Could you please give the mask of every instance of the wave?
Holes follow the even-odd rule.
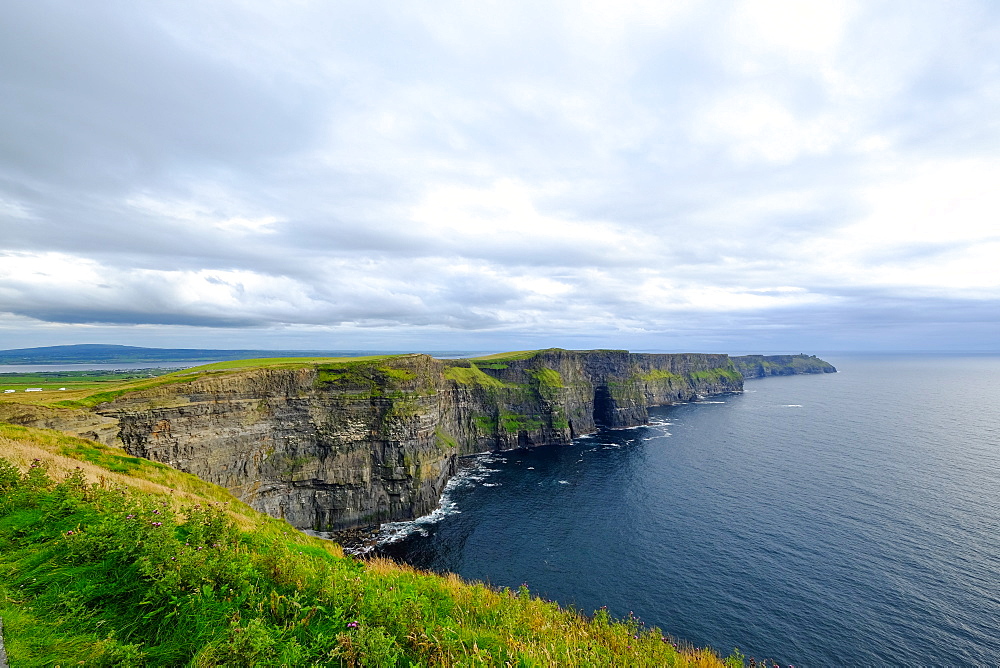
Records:
[[[505,457],[490,453],[476,456],[472,465],[462,469],[448,481],[442,492],[439,507],[427,514],[412,520],[386,523],[381,525],[375,545],[357,550],[356,554],[364,554],[379,546],[394,543],[416,533],[425,536],[429,535],[428,528],[449,516],[462,513],[453,497],[455,490],[480,483],[485,487],[495,487],[501,484],[484,482],[492,474],[500,471],[500,469],[490,468],[489,464],[504,463],[508,462]]]

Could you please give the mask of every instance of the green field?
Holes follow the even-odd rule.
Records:
[[[176,369],[151,368],[124,371],[114,370],[96,370],[8,373],[0,373],[0,399],[4,390],[15,389],[17,395],[22,395],[26,388],[41,388],[45,393],[58,392],[64,387],[68,391],[109,388],[121,383],[152,378],[176,372]],[[7,394],[8,399],[15,393]]]

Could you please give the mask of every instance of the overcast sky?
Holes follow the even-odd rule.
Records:
[[[0,348],[77,343],[228,348],[499,350],[555,346],[728,352],[893,349],[1000,350],[1000,2],[978,1],[529,2],[504,1],[360,2],[140,2],[15,0],[5,3],[0,32]]]

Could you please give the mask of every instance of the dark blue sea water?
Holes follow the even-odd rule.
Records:
[[[533,593],[589,612],[605,604],[618,617],[633,613],[685,641],[800,666],[859,665],[1000,665],[1000,356],[829,356],[841,373],[747,381],[745,394],[654,410],[649,427],[601,433],[568,446],[511,452],[478,459],[447,491],[441,510],[431,517],[392,528],[404,538],[381,548],[390,555],[420,566],[512,588],[526,582]]]

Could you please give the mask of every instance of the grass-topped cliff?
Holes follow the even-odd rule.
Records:
[[[42,386],[43,391],[0,395],[0,420],[28,426],[53,428],[111,445],[120,444],[131,454],[159,461],[225,487],[255,508],[304,528],[329,531],[415,517],[433,510],[461,455],[567,443],[600,427],[619,428],[645,424],[649,407],[742,390],[743,375],[762,367],[770,373],[808,371],[825,364],[815,358],[732,358],[719,354],[636,354],[621,350],[574,351],[549,349],[491,355],[472,359],[440,360],[419,353],[336,358],[274,358],[226,361],[160,375],[121,378],[116,382],[66,384],[65,391]]]
[[[799,355],[749,355],[732,357],[733,367],[746,378],[760,378],[770,376],[805,374],[834,373],[837,371],[833,365],[813,355],[797,354]]]
[[[678,649],[656,629],[647,629],[635,620],[614,621],[601,611],[588,618],[531,596],[526,589],[497,591],[480,584],[424,573],[383,560],[364,562],[344,556],[336,545],[306,535],[237,501],[225,490],[156,462],[129,455],[123,450],[54,432],[0,423],[0,613],[11,666],[89,665],[94,666],[433,666],[699,666],[742,665],[738,654],[724,661],[707,650]]]

